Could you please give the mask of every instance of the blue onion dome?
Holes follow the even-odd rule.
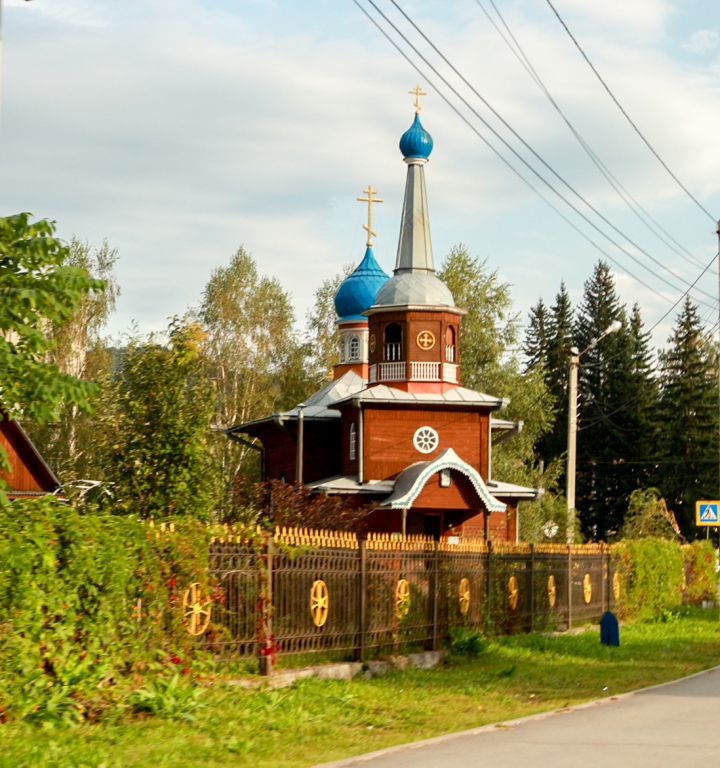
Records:
[[[420,121],[418,113],[416,113],[412,126],[401,136],[399,147],[405,159],[413,159],[415,158],[428,159],[433,149],[433,140],[429,133],[425,130]]]
[[[365,320],[363,313],[374,304],[376,295],[379,289],[389,278],[379,265],[374,256],[372,247],[368,246],[363,259],[356,269],[342,282],[335,296],[335,309],[340,321],[347,320]]]

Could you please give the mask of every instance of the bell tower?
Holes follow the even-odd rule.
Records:
[[[453,297],[446,285],[436,276],[433,259],[424,168],[433,149],[433,140],[420,121],[420,96],[425,95],[417,85],[410,93],[415,95],[415,115],[413,123],[400,139],[400,149],[407,167],[407,175],[396,262],[393,277],[383,284],[367,314],[369,319],[368,338],[369,361],[368,384],[383,384],[413,392],[445,392],[458,386],[460,318],[465,312],[455,306]]]

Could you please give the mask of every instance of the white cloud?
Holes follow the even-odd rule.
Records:
[[[97,28],[107,26],[110,22],[109,8],[104,8],[97,3],[90,0],[63,0],[62,4],[51,0],[47,2],[35,2],[31,5],[24,0],[6,0],[8,8],[26,6],[28,13],[67,25]]]
[[[693,33],[683,47],[692,53],[697,54],[706,54],[715,51],[720,45],[720,34],[717,30],[709,29],[701,29]]]
[[[578,23],[585,32],[595,31],[595,35],[606,35],[610,33],[621,38],[632,38],[645,41],[661,37],[673,15],[677,12],[671,0],[632,0],[628,2],[588,0],[562,0],[562,3],[557,3],[556,8],[572,30],[573,26],[571,20]]]
[[[405,171],[396,143],[413,116],[408,90],[418,77],[350,4],[324,3],[288,20],[289,7],[255,3],[260,17],[218,0],[154,1],[129,0],[120,4],[101,4],[107,23],[90,28],[74,22],[8,28],[3,133],[0,142],[0,206],[4,212],[27,209],[59,219],[62,233],[96,241],[105,237],[120,250],[119,276],[123,291],[114,328],[126,328],[131,317],[147,328],[163,327],[166,318],[197,302],[212,269],[225,262],[240,243],[255,255],[262,270],[279,278],[292,293],[302,317],[319,282],[362,256],[364,212],[355,199],[370,181],[387,201],[376,210],[377,253],[384,267],[393,267]],[[521,312],[541,295],[551,301],[563,277],[577,293],[600,253],[568,228],[491,154],[428,87],[422,118],[437,146],[426,174],[437,263],[460,239],[514,285],[513,295]],[[569,0],[561,4],[592,31],[592,57],[630,112],[670,164],[695,192],[719,203],[715,170],[720,164],[717,76],[707,67],[678,63],[648,41],[662,30],[673,10],[668,2],[645,0],[624,4]],[[704,254],[705,235],[694,209],[630,130],[558,26],[532,19],[523,0],[514,7],[512,27],[558,100],[597,151],[634,194],[698,254]],[[436,6],[418,1],[414,18],[537,150],[609,216],[646,243],[646,237],[591,166],[561,122],[482,17],[445,15],[440,20],[422,21]],[[69,0],[62,6],[77,19],[90,18],[94,3]],[[638,45],[609,29],[624,22],[644,39]],[[648,322],[659,316],[656,296],[647,295]],[[629,285],[627,300],[648,294],[641,286]]]

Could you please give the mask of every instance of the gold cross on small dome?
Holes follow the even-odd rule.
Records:
[[[372,205],[375,203],[384,203],[383,199],[374,196],[377,191],[369,184],[367,188],[363,190],[366,196],[357,198],[357,201],[368,203],[368,223],[361,226],[367,231],[368,235],[366,246],[372,246],[372,238],[378,234],[372,229]]]
[[[427,94],[426,92],[422,91],[420,86],[416,85],[414,89],[410,90],[408,93],[415,96],[415,100],[414,105],[416,114],[420,114],[419,113],[421,109],[420,102],[420,96],[426,96]]]

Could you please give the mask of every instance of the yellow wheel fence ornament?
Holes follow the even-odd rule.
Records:
[[[329,611],[329,594],[327,586],[325,582],[321,580],[317,580],[313,582],[310,593],[310,609],[314,625],[318,627],[324,626],[327,620]]]
[[[588,604],[591,602],[593,589],[592,586],[592,579],[589,573],[585,573],[583,580],[583,595],[585,603]]]
[[[516,576],[512,575],[508,581],[508,602],[511,610],[516,610],[519,602],[519,585]]]
[[[550,608],[554,608],[556,604],[557,600],[557,587],[555,577],[553,574],[548,577],[547,588],[548,601]]]
[[[613,596],[616,601],[620,599],[621,593],[621,582],[619,573],[615,572],[613,575],[612,584]]]
[[[183,623],[188,633],[194,636],[198,636],[204,633],[207,629],[210,623],[212,612],[212,599],[203,592],[200,582],[194,582],[184,591],[182,602]]]
[[[459,610],[462,615],[466,615],[469,611],[471,595],[470,581],[466,578],[461,578],[459,585]]]
[[[399,579],[396,586],[395,593],[395,611],[397,619],[401,619],[408,615],[410,608],[410,587],[409,582],[405,579]]]

